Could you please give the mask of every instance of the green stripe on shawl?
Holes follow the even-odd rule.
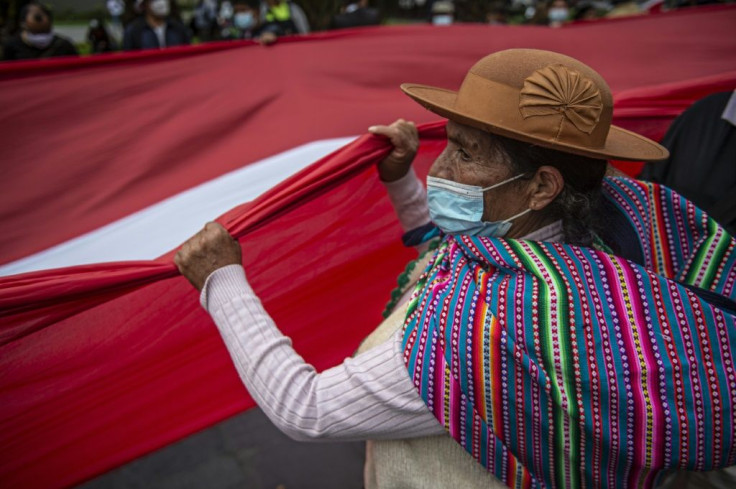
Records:
[[[580,455],[575,449],[579,444],[579,429],[574,420],[578,419],[577,393],[574,382],[574,372],[572,347],[569,334],[558,334],[563,385],[561,389],[557,377],[551,376],[553,387],[551,393],[554,400],[555,449],[554,454],[556,483],[561,486],[565,486],[565,467],[576,467]],[[566,286],[553,261],[546,253],[544,249],[534,242],[525,242],[532,252],[542,263],[553,284],[553,292],[548,289],[542,278],[542,272],[520,242],[510,239],[508,243],[524,266],[540,279],[540,288],[539,307],[546,310],[539,315],[540,334],[545,367],[550,372],[556,371],[554,364],[553,342],[548,339],[554,336],[551,331],[551,324],[547,319],[552,315],[546,311],[553,295],[557,300],[557,328],[561,328],[569,322],[568,310],[569,306]],[[564,425],[566,416],[571,420],[568,424],[569,433],[570,459],[566,464],[564,447],[566,439]],[[576,471],[570,470],[570,488],[580,487],[579,475]],[[562,407],[563,391],[567,398],[567,414]]]
[[[731,243],[731,237],[726,233],[717,234],[718,225],[711,219],[708,223],[708,228],[709,234],[705,241],[700,245],[686,276],[683,281],[688,284],[694,285],[707,290],[711,289],[719,267],[727,253]],[[712,250],[712,255],[708,258],[708,252]],[[698,281],[698,275],[702,274],[702,278]]]

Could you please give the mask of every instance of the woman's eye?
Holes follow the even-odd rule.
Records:
[[[471,161],[472,158],[470,156],[467,152],[462,149],[458,149],[457,152],[461,160],[466,161]]]

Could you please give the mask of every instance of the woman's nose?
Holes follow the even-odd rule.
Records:
[[[429,175],[434,177],[452,180],[453,174],[446,155],[447,151],[448,150],[444,150],[437,158],[431,166],[429,171]]]

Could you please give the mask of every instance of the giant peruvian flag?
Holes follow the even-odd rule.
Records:
[[[377,323],[395,277],[412,254],[399,245],[400,230],[373,168],[389,149],[385,142],[368,135],[342,146],[368,126],[402,117],[426,124],[436,118],[399,93],[399,82],[417,82],[457,88],[469,66],[486,54],[511,47],[544,48],[574,56],[596,69],[609,81],[615,96],[614,123],[659,139],[672,119],[693,101],[711,92],[736,89],[736,8],[717,7],[557,29],[469,25],[435,28],[428,26],[365,29],[282,40],[270,49],[247,43],[217,44],[155,52],[0,65],[1,144],[2,150],[0,262],[7,277],[0,279],[0,487],[65,488],[253,406],[234,370],[217,333],[186,280],[178,276],[171,260],[176,245],[216,215],[241,243],[248,276],[273,318],[307,360],[321,370],[340,362]],[[422,176],[444,145],[442,122],[423,125],[417,169]]]

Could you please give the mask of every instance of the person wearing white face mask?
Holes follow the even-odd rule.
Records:
[[[231,3],[227,4],[229,11],[224,12],[222,21],[223,25],[221,32],[221,38],[231,40],[256,40],[264,44],[271,44],[276,41],[278,36],[272,32],[263,30],[263,25],[260,20],[260,2],[257,0],[235,0]]]
[[[189,44],[191,40],[191,35],[188,29],[171,15],[171,5],[170,0],[137,0],[136,9],[144,14],[128,25],[125,30],[123,40],[123,50],[156,49]]]
[[[736,348],[736,241],[702,211],[665,187],[618,176],[606,177],[608,159],[662,161],[669,153],[657,143],[613,125],[613,96],[603,77],[583,63],[555,52],[515,48],[486,56],[471,67],[458,91],[417,84],[402,84],[402,90],[421,105],[446,119],[447,146],[430,167],[426,191],[411,167],[420,145],[415,124],[401,120],[368,130],[391,141],[392,151],[377,166],[405,233],[403,242],[427,251],[407,269],[379,327],[363,342],[356,356],[320,374],[304,362],[271,319],[248,282],[242,264],[243,249],[220,224],[210,223],[182,246],[173,261],[199,292],[200,303],[211,315],[251,396],[282,431],[298,440],[369,440],[365,470],[365,488],[636,487],[683,487],[698,480],[705,487],[734,487],[735,477],[720,470],[732,465],[736,448],[736,381],[728,381]]]
[[[62,56],[70,56],[78,54],[77,50],[69,40],[53,33],[53,17],[51,11],[39,3],[31,2],[24,6],[20,13],[21,30],[20,34],[8,40],[3,47],[3,60],[35,59]]]

